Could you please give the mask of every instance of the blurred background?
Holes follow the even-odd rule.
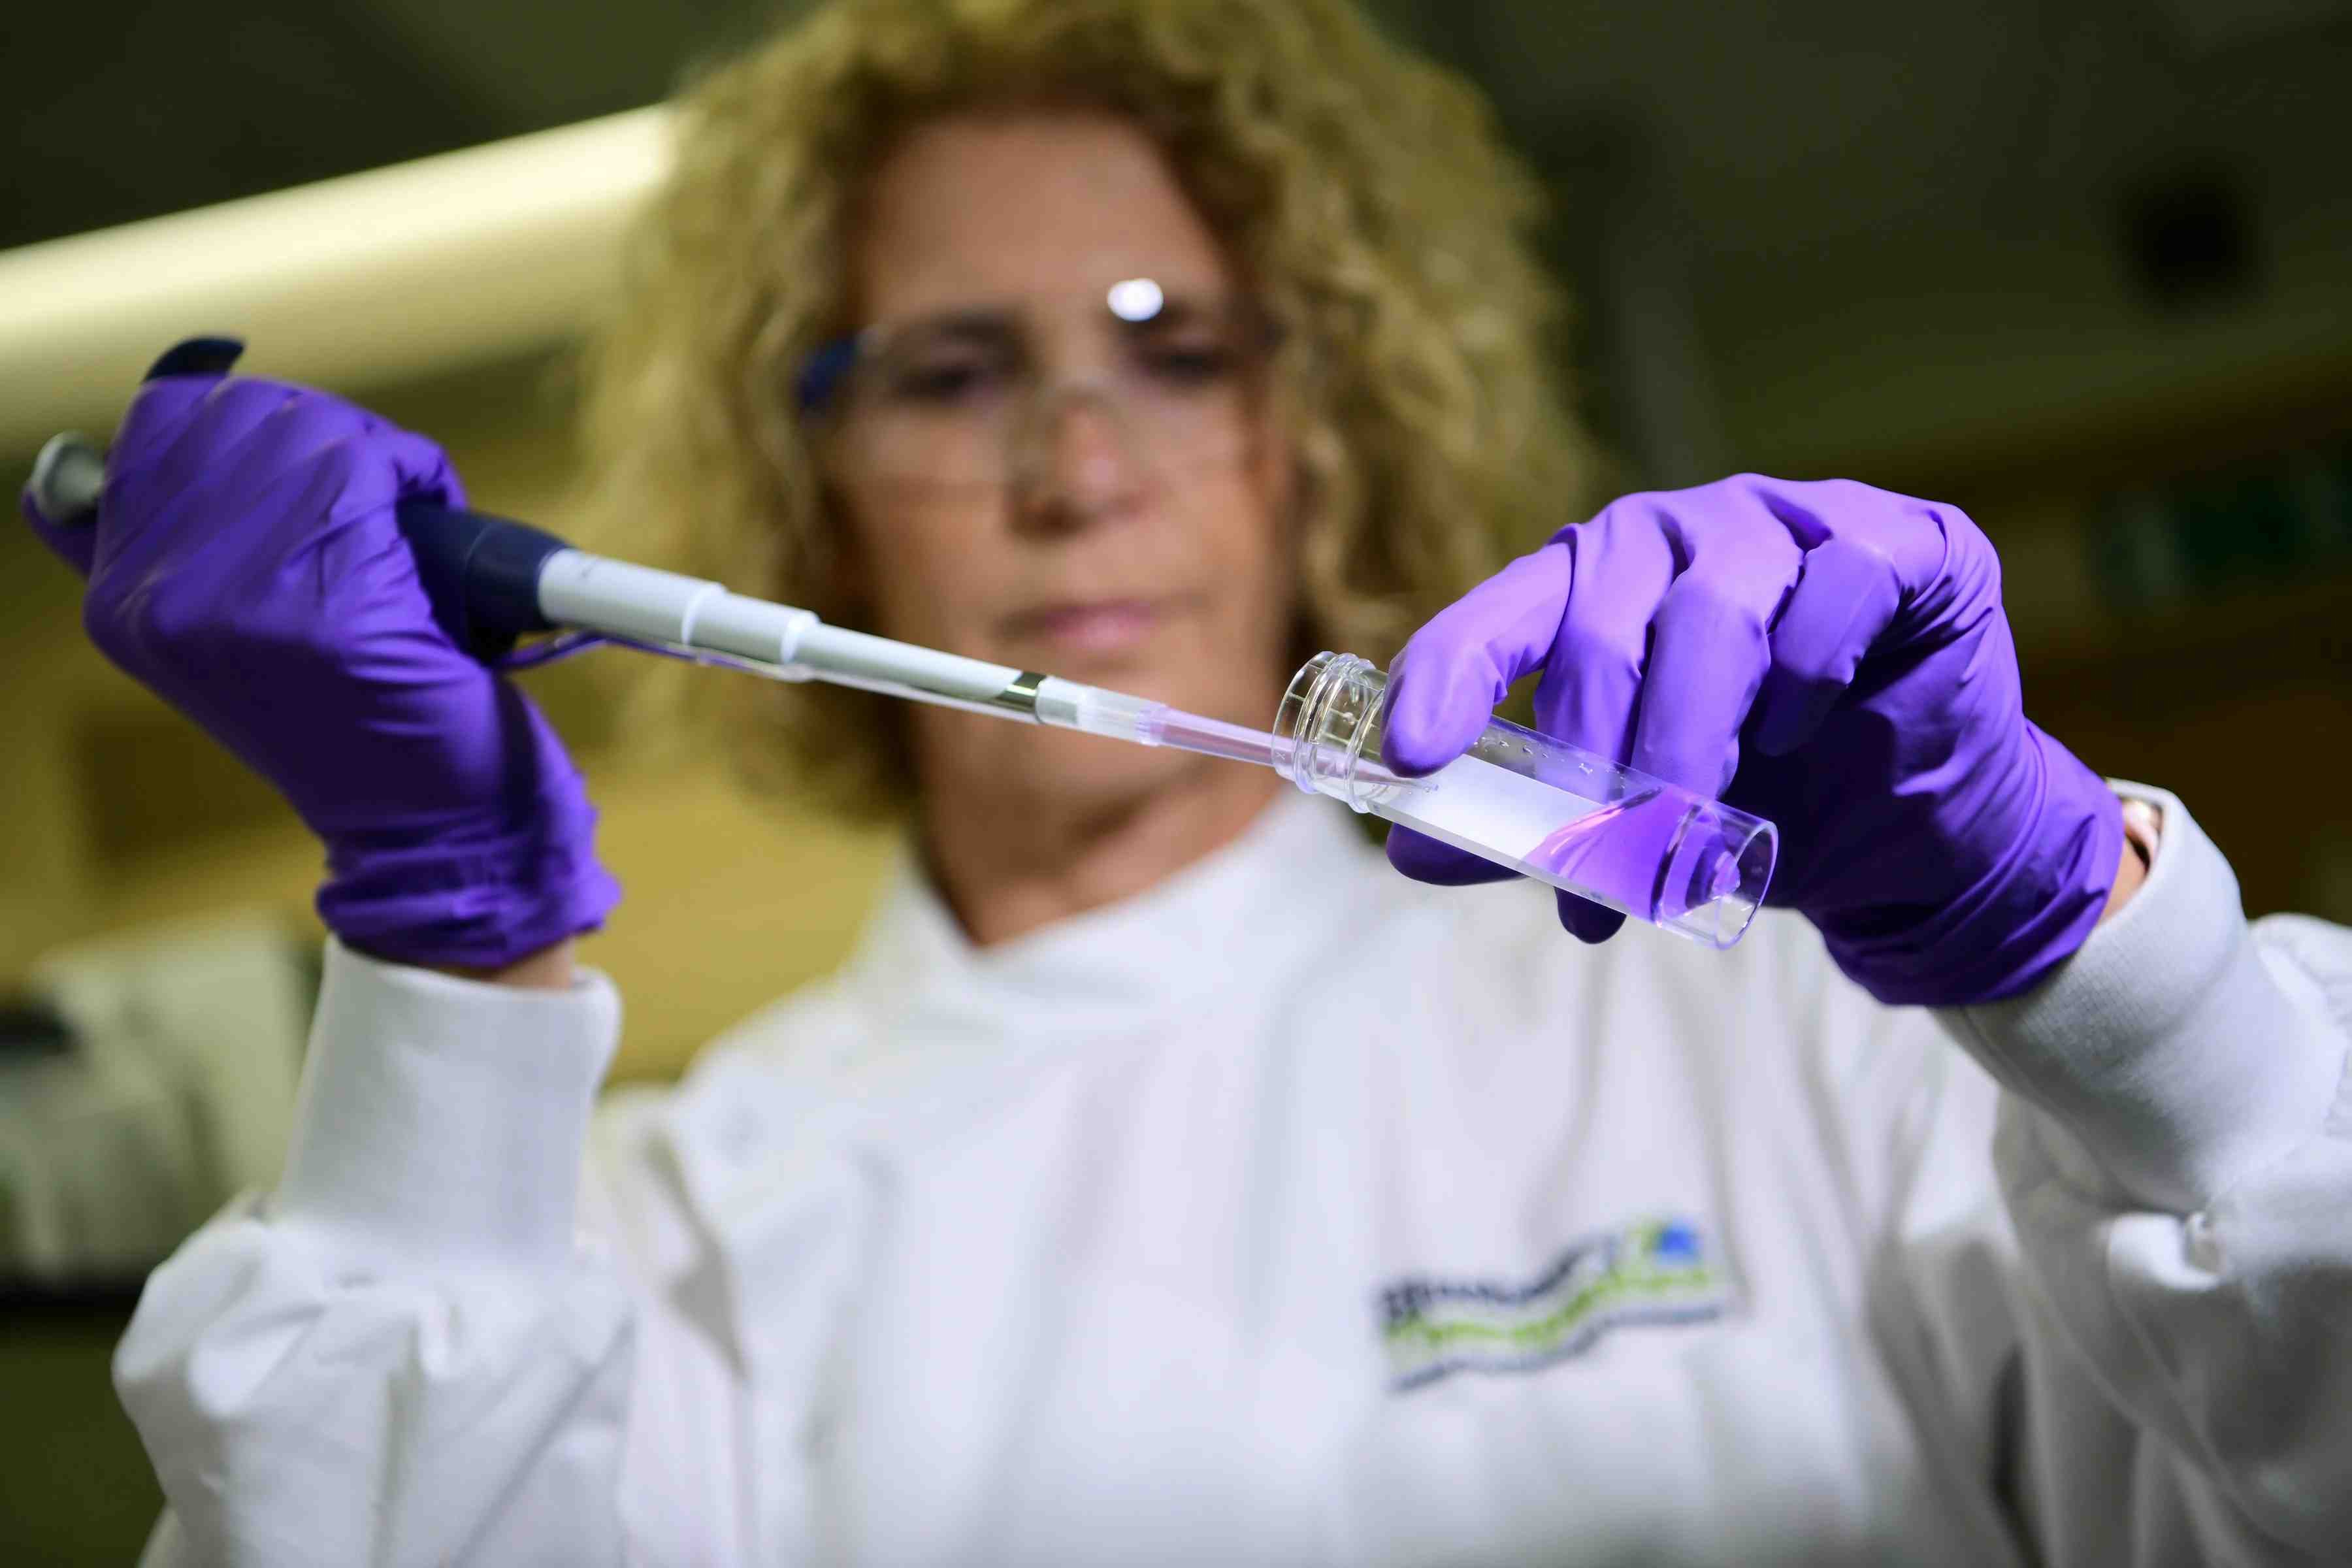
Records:
[[[1580,304],[1573,352],[1589,413],[1643,484],[1685,484],[1738,469],[1853,478],[1963,505],[2000,545],[2032,716],[2100,770],[2177,789],[2233,859],[2250,912],[2352,913],[2352,0],[2009,0],[1897,7],[1851,0],[1379,0],[1389,26],[1479,80],[1555,196],[1551,248]],[[757,33],[779,11],[747,0],[252,0],[233,7],[148,5],[19,8],[0,229],[0,471],[21,477],[45,435],[68,423],[104,436],[146,358],[197,330],[248,333],[247,368],[329,384],[446,444],[480,507],[562,527],[573,459],[566,354],[600,300],[618,226],[660,167],[658,100],[693,63]],[[258,783],[99,658],[79,633],[75,581],[15,526],[0,529],[0,1563],[121,1562],[137,1549],[159,1500],[104,1370],[145,1268],[234,1187],[274,1170],[315,976],[317,851]],[[530,678],[591,776],[628,902],[589,952],[629,999],[620,1077],[672,1076],[703,1038],[837,961],[856,932],[887,844],[735,793],[717,772],[632,745],[593,659]],[[447,153],[394,174],[87,239],[71,237]]]

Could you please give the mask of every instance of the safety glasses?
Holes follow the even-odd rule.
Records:
[[[1137,277],[1085,296],[978,306],[876,324],[824,345],[802,363],[793,389],[799,409],[843,476],[929,489],[975,490],[1025,483],[1034,478],[1068,419],[1082,411],[1103,419],[1130,458],[1164,477],[1235,464],[1253,446],[1276,330],[1254,302],[1234,298],[1189,298]]]

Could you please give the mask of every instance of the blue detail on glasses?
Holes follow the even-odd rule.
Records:
[[[808,357],[795,377],[794,389],[799,409],[805,415],[823,411],[856,362],[862,334],[853,334],[828,342]]]

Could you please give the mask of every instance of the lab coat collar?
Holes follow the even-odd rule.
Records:
[[[879,906],[844,980],[866,1005],[882,1008],[908,1025],[1008,1025],[1028,1035],[1045,1023],[1087,1032],[1166,1018],[1168,1010],[1213,994],[1238,1001],[1293,973],[1290,958],[1334,937],[1334,924],[1382,879],[1394,879],[1343,806],[1285,790],[1237,839],[1138,896],[1055,923],[1012,942],[982,949],[971,943],[908,847],[899,850]]]

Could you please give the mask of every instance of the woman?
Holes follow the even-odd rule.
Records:
[[[1990,548],[1951,509],[1852,486],[1752,478],[1625,499],[1475,586],[1484,531],[1565,510],[1580,449],[1531,348],[1544,296],[1517,234],[1524,186],[1465,93],[1394,54],[1334,0],[865,0],[835,6],[716,76],[691,105],[671,195],[656,216],[643,305],[607,351],[605,496],[623,517],[694,516],[670,554],[708,573],[911,640],[1262,721],[1303,651],[1380,653],[1448,599],[1401,654],[1386,756],[1409,773],[1447,761],[1523,672],[1546,727],[1774,818],[1785,834],[1775,912],[1728,955],[1638,933],[1592,948],[1564,943],[1526,883],[1478,893],[1422,889],[1378,862],[1329,805],[1260,771],[807,689],[761,714],[757,741],[847,807],[903,809],[914,850],[857,954],[833,981],[747,1022],[675,1091],[589,1103],[618,1027],[611,986],[569,957],[616,898],[561,742],[433,626],[391,520],[398,498],[460,493],[430,443],[195,351],[159,365],[119,439],[94,542],[34,522],[90,575],[93,634],[126,665],[268,774],[322,836],[334,936],[289,1170],[157,1271],[117,1362],[172,1507],[150,1557],[163,1562],[2307,1562],[2352,1545],[2352,1136],[2341,1108],[2352,942],[2315,921],[2247,931],[2226,865],[2176,800],[2116,795],[2023,720]],[[1390,857],[1422,881],[1465,882],[1485,868],[1425,840],[1392,836]],[[1614,918],[1573,900],[1559,918],[1590,942]]]

